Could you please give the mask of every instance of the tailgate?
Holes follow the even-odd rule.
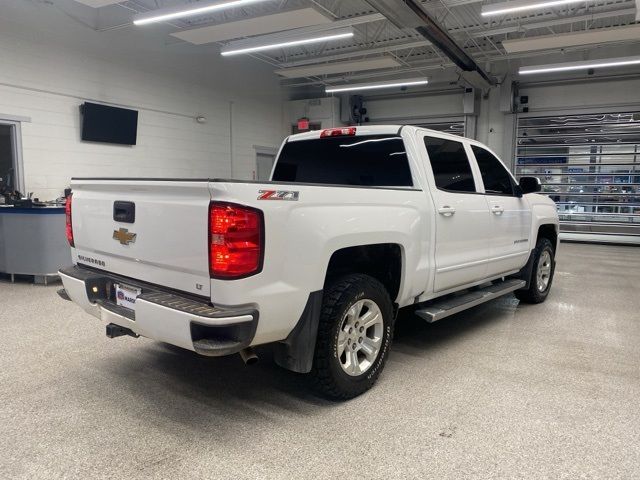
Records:
[[[73,179],[71,186],[73,191],[72,218],[75,245],[78,263],[139,280],[199,295],[210,296],[210,281],[208,261],[208,207],[211,200],[207,180],[91,180]],[[117,201],[118,213],[113,210]]]

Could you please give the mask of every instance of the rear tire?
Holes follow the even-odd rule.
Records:
[[[383,285],[371,276],[360,274],[353,274],[338,279],[329,285],[324,294],[311,376],[315,387],[322,395],[334,399],[348,399],[358,396],[372,387],[384,367],[392,340],[393,330],[393,306],[388,293]]]
[[[555,267],[555,262],[554,258],[555,254],[554,247],[549,239],[543,237],[538,239],[536,246],[533,253],[534,257],[533,266],[529,280],[527,289],[514,291],[515,295],[521,302],[535,304],[544,302],[548,295],[552,284]]]

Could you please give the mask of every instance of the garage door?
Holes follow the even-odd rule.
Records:
[[[516,175],[536,175],[542,180],[544,190],[557,204],[564,238],[586,240],[640,243],[640,113],[607,113],[558,116],[522,117],[517,120]]]

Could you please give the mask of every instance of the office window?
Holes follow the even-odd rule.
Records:
[[[463,143],[445,139],[433,137],[425,137],[424,139],[437,188],[444,190],[455,192],[476,192],[475,185],[471,168]]]
[[[11,122],[2,122],[0,119],[0,192],[8,192],[20,189],[21,181],[20,175],[21,169],[21,165],[19,165],[18,144],[18,132],[19,124]]]

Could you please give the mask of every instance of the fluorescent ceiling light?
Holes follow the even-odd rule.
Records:
[[[181,30],[170,34],[173,36],[197,45],[259,35],[322,24],[330,24],[331,20],[313,8],[304,8],[235,21],[195,28]]]
[[[485,5],[482,6],[481,11],[481,16],[490,16],[501,15],[511,13],[516,13],[524,11],[539,9],[575,3],[585,2],[587,0],[516,0],[516,1],[497,3]]]
[[[523,75],[530,74],[550,73],[557,72],[584,70],[602,68],[608,68],[625,66],[630,65],[640,65],[640,56],[636,56],[634,57],[627,57],[607,59],[572,62],[546,65],[522,67],[519,70],[519,74]]]
[[[305,66],[303,67],[287,68],[276,70],[274,73],[287,78],[297,78],[321,75],[326,75],[339,73],[363,71],[370,70],[399,67],[400,63],[391,57],[387,56],[375,58],[353,61],[344,61]]]
[[[425,78],[411,78],[413,79],[398,80],[370,83],[350,84],[335,86],[329,86],[325,88],[325,93],[337,93],[351,91],[355,91],[392,88],[396,87],[426,85],[429,81]]]
[[[257,52],[301,45],[331,41],[353,37],[354,33],[351,27],[313,34],[297,35],[284,34],[279,36],[272,35],[267,39],[263,38],[251,39],[248,41],[240,41],[232,42],[221,50],[221,55],[227,56]]]
[[[549,49],[565,48],[575,46],[580,46],[592,44],[597,44],[626,41],[637,41],[640,37],[640,25],[636,24],[616,28],[596,29],[570,33],[520,38],[522,39],[504,40],[502,43],[504,49],[509,53],[516,53]]]
[[[91,7],[95,8],[99,8],[104,6],[113,5],[121,2],[123,0],[75,0],[78,2]]]
[[[136,25],[143,25],[151,23],[166,21],[197,15],[200,15],[223,10],[244,6],[255,3],[263,2],[268,0],[218,0],[214,1],[209,1],[197,2],[168,8],[158,9],[134,16],[133,23]]]

